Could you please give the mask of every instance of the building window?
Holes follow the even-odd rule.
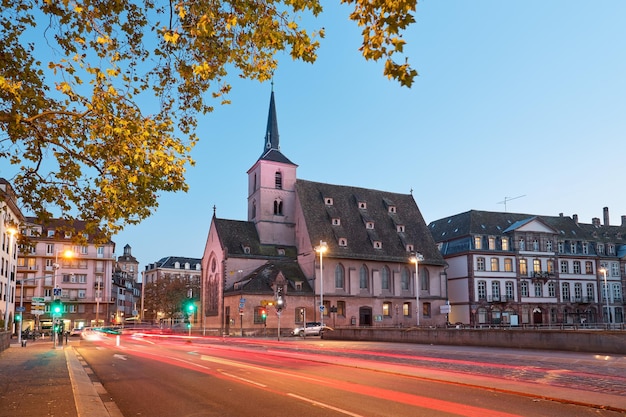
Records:
[[[539,273],[542,271],[541,266],[541,260],[539,259],[534,259],[533,262],[533,272],[535,273]]]
[[[506,281],[505,284],[506,299],[507,301],[511,301],[514,300],[514,282],[512,281]]]
[[[542,297],[543,295],[543,286],[541,282],[535,282],[534,285],[535,297]]]
[[[525,249],[525,241],[522,237],[519,241],[519,249],[520,251],[524,251]]]
[[[341,223],[340,219],[338,218],[333,218],[332,221],[332,225],[339,226]]]
[[[504,261],[504,271],[507,272],[511,272],[513,271],[512,266],[512,259],[510,258],[505,258]]]
[[[527,265],[527,260],[525,259],[520,259],[519,262],[519,270],[520,276],[527,276],[528,272]]]
[[[553,274],[554,272],[554,261],[550,259],[546,261],[547,267],[547,271],[549,274]]]
[[[563,282],[561,286],[561,293],[562,301],[566,302],[570,301],[570,284],[566,282]]]
[[[592,302],[594,301],[595,297],[595,287],[593,283],[587,283],[586,286],[587,301]]]
[[[537,239],[534,239],[533,242],[533,251],[537,251],[541,250],[539,248],[539,243]]]
[[[391,317],[392,311],[392,303],[390,302],[384,302],[382,308],[383,306],[383,316],[386,317]]]
[[[577,252],[577,246],[576,242],[571,242],[570,245],[570,249],[572,254],[576,254]]]
[[[278,199],[274,201],[274,215],[283,215],[283,202],[279,199]]]
[[[559,241],[557,245],[558,247],[558,253],[564,253],[564,242],[560,241]]]
[[[397,232],[400,233],[404,233],[405,231],[405,226],[403,225],[397,225]]]
[[[608,254],[611,255],[615,255],[615,246],[612,244],[608,244]]]
[[[329,206],[332,206],[333,204],[333,199],[331,198],[325,198],[325,204]]]
[[[489,250],[495,250],[495,237],[489,237],[488,240],[488,246]]]
[[[593,263],[590,261],[586,261],[585,264],[585,273],[588,274],[593,274]]]
[[[367,204],[364,202],[359,202],[358,205],[359,209],[367,209]]]
[[[485,258],[483,257],[478,257],[477,259],[477,263],[476,267],[477,271],[485,271]]]
[[[479,250],[482,249],[482,236],[475,236],[474,240],[475,248],[475,249]]]
[[[499,271],[499,258],[495,257],[492,257],[490,261],[491,261],[491,271]]]
[[[372,230],[374,229],[374,222],[370,221],[369,221],[367,222],[366,223],[366,228]]]
[[[403,267],[401,273],[401,289],[404,291],[408,291],[410,288],[410,277],[411,275],[407,267]]]
[[[569,271],[568,265],[568,261],[563,260],[563,261],[560,262],[560,273],[568,273]]]
[[[612,276],[616,277],[620,275],[619,263],[615,262],[612,262],[611,265],[611,276]]]
[[[256,201],[254,201],[252,202],[251,213],[251,219],[254,219],[256,216]]]
[[[622,299],[622,295],[621,286],[619,283],[615,283],[612,285],[612,289],[613,301],[619,301]]]
[[[359,272],[359,283],[360,289],[369,289],[368,280],[369,275],[367,267],[364,265],[362,265]]]
[[[521,296],[524,297],[528,297],[529,295],[528,281],[521,281],[520,284],[520,288]]]
[[[547,252],[551,252],[553,249],[553,244],[551,240],[548,240],[546,243],[546,250]]]
[[[282,189],[282,175],[280,171],[277,171],[275,174],[275,188],[278,189]]]
[[[390,290],[390,271],[388,267],[384,266],[381,272],[381,288],[384,290]]]
[[[556,297],[556,289],[555,284],[553,281],[549,281],[551,282],[548,282],[548,291],[549,297]]]
[[[597,245],[597,254],[602,255],[606,254],[605,253],[604,249],[604,245],[605,244],[599,243]]]
[[[584,242],[582,245],[582,253],[586,255],[589,253],[588,246],[589,246],[587,242]]]
[[[381,249],[382,247],[382,242],[378,241],[374,241],[373,246],[376,249]]]
[[[411,315],[412,307],[411,309],[411,304],[410,302],[406,302],[404,303],[403,304],[403,309],[402,309],[404,318],[405,317],[410,317]]]
[[[342,247],[346,247],[347,245],[347,239],[343,238],[340,238],[339,241],[339,246]]]
[[[498,281],[492,281],[491,286],[492,295],[492,299],[495,301],[500,301],[500,282]]]
[[[581,265],[580,261],[573,261],[573,273],[576,274],[581,274]]]
[[[422,313],[423,317],[425,317],[430,318],[431,316],[431,310],[432,312],[431,303],[429,302],[424,302],[422,305]]]
[[[484,300],[487,298],[486,293],[486,281],[478,281],[477,284],[477,290],[478,300]]]
[[[421,291],[430,291],[430,283],[429,272],[427,268],[423,268],[421,269],[420,284],[421,288],[420,286]]]
[[[501,243],[503,252],[504,251],[508,251],[509,249],[509,242],[508,238],[502,238]]]
[[[345,284],[345,272],[344,267],[340,264],[338,264],[335,269],[335,288],[338,289],[343,289]]]
[[[581,302],[582,300],[582,284],[580,283],[575,283],[574,286],[574,293],[575,301],[577,302]]]

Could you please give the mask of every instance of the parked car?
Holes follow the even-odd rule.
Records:
[[[313,335],[318,336],[322,334],[325,328],[320,322],[307,322],[305,327],[303,326],[297,327],[292,330],[291,335],[294,336],[311,336]]]
[[[83,328],[73,328],[70,333],[70,336],[81,336]]]

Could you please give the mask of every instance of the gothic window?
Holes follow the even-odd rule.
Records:
[[[279,199],[278,199],[274,201],[274,215],[283,215],[283,202]]]
[[[390,271],[388,267],[384,266],[381,272],[381,288],[384,290],[390,290]]]
[[[345,284],[345,272],[344,267],[340,264],[338,264],[335,269],[335,288],[338,289],[343,289]]]
[[[366,289],[369,287],[368,282],[368,277],[369,275],[367,267],[363,264],[360,269],[359,276],[359,283],[360,289]]]
[[[410,288],[410,273],[408,269],[409,268],[404,267],[401,272],[401,289],[404,291],[408,291]]]

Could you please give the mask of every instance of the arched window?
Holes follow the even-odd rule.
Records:
[[[345,284],[345,272],[344,268],[341,264],[337,264],[336,268],[335,269],[335,288],[339,289],[343,289]]]
[[[274,215],[282,215],[283,213],[283,202],[279,199],[278,199],[274,201]]]
[[[359,276],[359,285],[360,289],[367,289],[369,288],[368,281],[369,274],[366,265],[362,265],[360,269]]]
[[[282,175],[280,171],[277,171],[275,174],[275,188],[278,189],[282,189]]]
[[[430,281],[429,272],[427,268],[423,268],[421,269],[420,280],[420,289],[424,291],[429,291],[430,289]]]
[[[251,213],[251,217],[253,220],[256,216],[256,201],[254,201],[252,202]]]
[[[388,267],[384,266],[381,272],[381,288],[384,290],[390,290],[390,271]]]
[[[411,275],[407,267],[404,267],[401,272],[401,289],[404,291],[408,291],[410,288],[410,277]]]

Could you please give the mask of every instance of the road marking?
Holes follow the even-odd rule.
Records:
[[[251,384],[265,388],[267,387],[267,385],[251,380],[237,376],[233,374],[228,373],[221,370],[218,370],[222,375],[238,380]]]
[[[126,355],[116,354],[114,354],[113,357],[118,359],[127,360],[127,359]]]
[[[350,411],[343,409],[324,403],[308,398],[300,396],[296,394],[291,393],[287,393],[287,396],[289,396],[311,404],[325,408],[347,415],[354,417],[363,417],[362,415],[350,412]]]

